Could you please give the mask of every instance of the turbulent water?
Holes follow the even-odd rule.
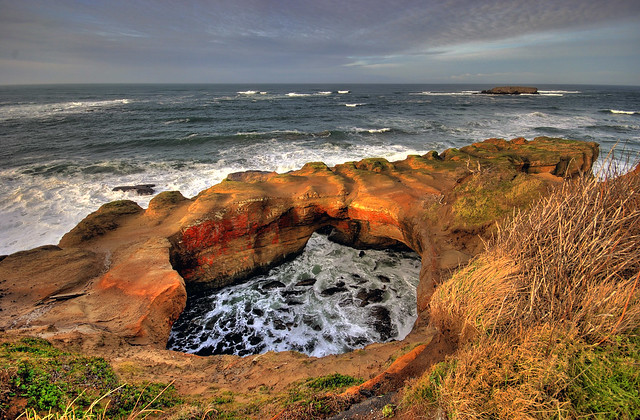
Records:
[[[329,165],[375,156],[397,161],[411,155],[460,146],[491,137],[552,136],[599,142],[606,153],[615,143],[635,157],[640,148],[640,87],[572,86],[539,86],[541,95],[493,96],[476,93],[492,86],[448,85],[60,85],[52,86],[0,86],[0,255],[56,242],[90,212],[109,201],[126,198],[146,206],[151,196],[138,196],[131,192],[113,192],[113,186],[154,183],[156,191],[178,190],[189,197],[225,178],[228,173],[252,169],[284,172],[299,168],[308,161],[323,161]],[[283,349],[275,318],[267,318],[266,306],[253,322],[273,325],[272,334],[252,343],[233,343],[237,352],[272,348]],[[341,344],[331,344],[321,336],[289,344],[306,352],[339,351]],[[200,345],[184,338],[182,345],[203,353],[219,345],[208,335]],[[319,275],[318,282],[304,299],[321,301],[323,284]],[[259,278],[242,285],[248,297],[260,294]],[[277,315],[288,331],[301,322],[293,316]],[[388,338],[399,337],[406,328],[395,323]],[[287,285],[269,296],[282,296],[282,292],[299,290],[282,280]],[[246,298],[251,311],[267,304]],[[224,320],[207,322],[222,331]],[[308,250],[328,248],[313,241]],[[311,351],[307,345],[315,339],[319,344]],[[393,297],[387,288],[384,299]],[[367,279],[377,281],[373,272]]]
[[[421,260],[413,253],[368,250],[360,251],[330,242],[326,238],[314,233],[301,256],[272,270],[266,275],[258,276],[242,284],[225,288],[211,295],[189,299],[188,306],[174,326],[168,348],[205,355],[214,354],[254,354],[269,350],[293,350],[316,356],[340,353],[372,343],[404,338],[410,331],[416,318],[416,290]]]

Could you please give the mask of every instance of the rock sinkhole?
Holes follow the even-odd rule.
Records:
[[[342,353],[374,343],[402,339],[410,332],[417,316],[416,305],[416,288],[419,279],[420,259],[417,254],[407,251],[358,250],[329,241],[326,236],[314,232],[302,253],[294,259],[272,269],[266,274],[253,277],[244,282],[213,291],[188,296],[186,308],[174,325],[167,345],[169,349],[202,355],[223,354],[247,355],[267,352],[293,350],[317,357]]]

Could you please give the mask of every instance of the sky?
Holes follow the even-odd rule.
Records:
[[[77,83],[395,83],[591,84],[640,85],[640,0],[259,0],[104,0],[0,0],[0,84]]]

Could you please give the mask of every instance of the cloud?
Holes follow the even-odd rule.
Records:
[[[125,75],[127,66],[134,71],[147,67],[161,75],[160,67],[208,67],[228,71],[249,68],[262,74],[314,69],[327,71],[386,70],[391,72],[404,66],[438,57],[445,59],[479,57],[487,53],[508,55],[511,51],[550,42],[559,36],[577,31],[584,34],[613,24],[640,27],[640,2],[625,0],[596,1],[590,0],[406,0],[322,0],[195,0],[180,2],[168,0],[119,0],[90,2],[78,0],[0,0],[0,59],[47,63],[76,63],[121,66]],[[0,84],[6,80],[0,67]],[[630,36],[638,36],[638,29]]]

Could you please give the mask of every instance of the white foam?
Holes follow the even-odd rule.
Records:
[[[612,110],[614,109],[608,111],[613,114],[622,114],[629,115],[640,114],[640,112],[638,111],[634,111],[616,110]]]
[[[415,93],[410,93],[410,95],[434,96],[464,96],[473,95],[479,93],[476,91],[471,91],[449,92],[440,92],[425,91],[421,92]]]
[[[196,311],[187,319],[179,321],[176,326],[188,331],[189,335],[180,330],[172,332],[172,348],[194,352],[229,344],[224,337],[229,334],[242,337],[241,349],[250,353],[272,351],[297,350],[316,357],[339,353],[380,341],[404,338],[410,331],[416,318],[416,291],[421,263],[416,257],[402,258],[404,254],[370,250],[363,252],[330,242],[325,237],[315,234],[310,239],[303,254],[292,261],[275,268],[266,275],[256,277],[242,284],[220,290],[210,296],[199,299],[199,307],[206,308],[204,312]],[[391,323],[389,336],[383,337],[373,324],[371,311],[376,305],[387,309]],[[361,306],[364,302],[357,295],[364,290],[378,290],[380,301]],[[311,286],[296,286],[297,281],[314,278],[316,282]],[[332,287],[342,287],[342,290],[330,295],[321,293]],[[265,290],[264,285],[275,281],[280,282],[281,286]]]
[[[60,115],[72,114],[95,111],[105,108],[117,107],[131,103],[131,99],[122,99],[95,101],[74,101],[44,104],[32,104],[34,103],[4,106],[0,107],[0,121],[5,121],[11,119],[24,119],[43,118]]]
[[[349,90],[338,90],[337,93],[340,94],[347,94],[352,92]]]
[[[538,90],[538,93],[541,94],[578,94],[582,93],[581,91],[577,91],[557,90]]]
[[[366,103],[345,103],[345,106],[348,107],[357,107],[366,105]]]
[[[354,127],[354,131],[359,133],[360,132],[365,132],[374,134],[375,133],[382,133],[391,131],[391,128],[387,127],[377,129],[373,129],[361,128],[356,127],[355,129]]]
[[[253,136],[284,135],[291,135],[304,134],[303,132],[296,130],[273,130],[269,131],[261,131],[241,132],[237,132],[236,135],[241,136]]]
[[[245,91],[238,91],[237,93],[241,95],[254,95],[259,93],[259,91],[253,90],[249,90]]]
[[[166,121],[162,124],[167,125],[179,123],[184,123],[192,121],[189,119],[191,118],[184,118],[182,119],[177,119]]]
[[[305,93],[289,92],[291,93],[287,93],[286,96],[291,97],[306,97],[314,95],[309,93]]]

